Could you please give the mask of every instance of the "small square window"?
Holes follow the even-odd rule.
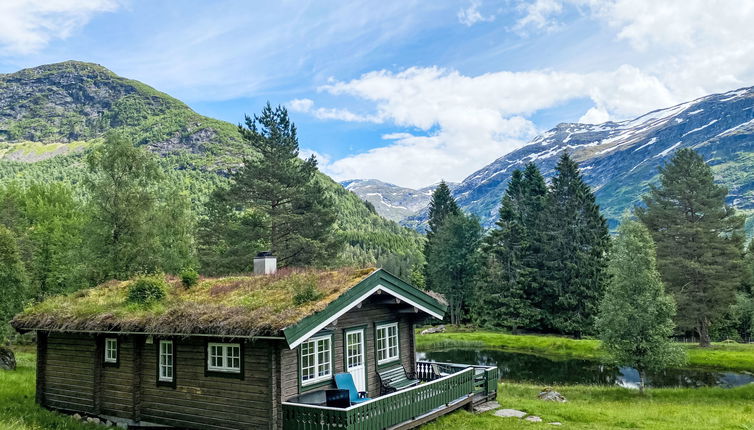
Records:
[[[208,371],[228,373],[241,373],[241,366],[242,360],[240,343],[208,343],[208,354],[207,369]]]

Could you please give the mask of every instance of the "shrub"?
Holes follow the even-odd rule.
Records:
[[[167,284],[163,277],[155,275],[156,276],[146,276],[138,278],[132,282],[128,289],[128,294],[127,301],[131,303],[142,305],[149,305],[155,302],[161,301],[166,295]]]
[[[306,279],[296,282],[293,286],[293,290],[294,294],[293,299],[295,305],[300,305],[306,303],[315,301],[320,299],[323,295],[316,287],[316,282],[312,279]]]
[[[180,275],[182,283],[187,289],[197,284],[199,277],[198,272],[192,268],[188,267],[190,268],[185,268],[181,271]]]

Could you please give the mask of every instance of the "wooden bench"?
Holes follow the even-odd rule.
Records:
[[[402,365],[398,364],[396,367],[380,370],[377,373],[380,381],[381,395],[390,393],[418,385],[420,383],[420,379],[415,379],[413,374],[409,374]]]

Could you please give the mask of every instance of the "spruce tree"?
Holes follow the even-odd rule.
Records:
[[[578,337],[593,330],[593,324],[606,283],[607,253],[610,243],[606,221],[601,215],[593,193],[580,174],[577,163],[565,152],[559,160],[549,193],[547,213],[544,223],[545,229],[546,259],[542,280],[544,289],[542,304],[548,329]]]
[[[299,157],[299,144],[295,124],[291,122],[286,109],[281,106],[274,108],[268,103],[259,115],[246,117],[245,126],[238,126],[243,139],[255,150],[256,155],[244,160],[244,165],[231,177],[232,183],[229,189],[217,191],[212,197],[209,205],[219,209],[214,213],[218,218],[209,222],[207,228],[225,230],[224,219],[231,219],[246,232],[260,234],[255,237],[228,237],[227,231],[218,233],[230,242],[229,248],[237,249],[232,242],[237,241],[264,246],[273,252],[281,266],[300,266],[327,263],[339,249],[331,231],[336,217],[331,196],[327,195],[323,185],[317,175],[317,161],[314,155],[303,161]],[[246,255],[250,261],[254,255]]]
[[[666,165],[660,168],[660,186],[651,186],[649,191],[643,198],[644,207],[637,208],[636,214],[650,231],[657,246],[658,267],[666,286],[675,298],[678,309],[677,323],[683,329],[694,329],[699,336],[700,346],[709,346],[711,342],[709,330],[715,319],[724,313],[735,300],[736,289],[741,283],[743,272],[743,257],[744,219],[736,214],[735,210],[725,204],[727,189],[715,183],[711,169],[699,154],[690,149],[680,149]]]
[[[424,246],[424,252],[425,262],[429,262],[429,257],[436,245],[434,238],[439,231],[445,220],[448,216],[455,215],[461,215],[462,213],[451,193],[450,189],[444,181],[441,181],[439,185],[434,189],[429,205],[429,212],[428,227],[426,233],[426,240]],[[427,288],[431,290],[437,290],[442,287],[433,284],[433,277],[430,273],[429,267],[424,266],[424,276]]]
[[[477,257],[476,253],[482,232],[479,222],[475,217],[460,213],[447,216],[433,238],[433,245],[427,257],[427,281],[433,290],[444,295],[449,303],[449,319],[452,324],[458,324],[464,321],[467,313],[466,309],[472,302]]]
[[[532,306],[526,291],[533,273],[525,266],[524,261],[530,247],[528,232],[526,228],[525,212],[524,179],[521,170],[515,170],[512,175],[502,201],[496,226],[485,238],[481,247],[479,275],[477,281],[477,302],[475,307],[476,319],[481,325],[506,328],[515,331],[520,327],[530,328],[537,312]]]
[[[656,265],[654,244],[648,230],[640,222],[624,219],[619,226],[618,235],[611,250],[609,267],[610,281],[600,305],[600,312],[596,322],[596,327],[604,349],[615,364],[637,368],[640,376],[640,390],[643,394],[646,371],[661,370],[669,366],[682,364],[684,358],[682,349],[672,342],[671,338],[674,328],[675,303],[670,295],[666,294]]]
[[[462,213],[451,193],[450,189],[443,179],[433,192],[429,205],[429,215],[427,233],[428,240],[437,231],[448,215]]]

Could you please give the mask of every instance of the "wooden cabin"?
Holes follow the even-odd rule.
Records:
[[[381,269],[283,270],[274,274],[274,261],[259,261],[256,275],[203,280],[189,289],[176,280],[171,281],[165,299],[146,307],[126,303],[130,281],[115,281],[69,296],[51,298],[17,316],[12,323],[19,332],[36,331],[38,343],[36,401],[46,408],[109,420],[123,426],[161,425],[197,429],[261,429],[330,428],[339,421],[338,428],[408,428],[479,399],[495,397],[497,386],[497,369],[474,366],[457,366],[415,362],[414,326],[428,318],[442,318],[446,307],[441,301]],[[370,400],[352,406],[328,407],[328,389],[334,388],[334,374],[349,372],[358,391],[366,391]]]

